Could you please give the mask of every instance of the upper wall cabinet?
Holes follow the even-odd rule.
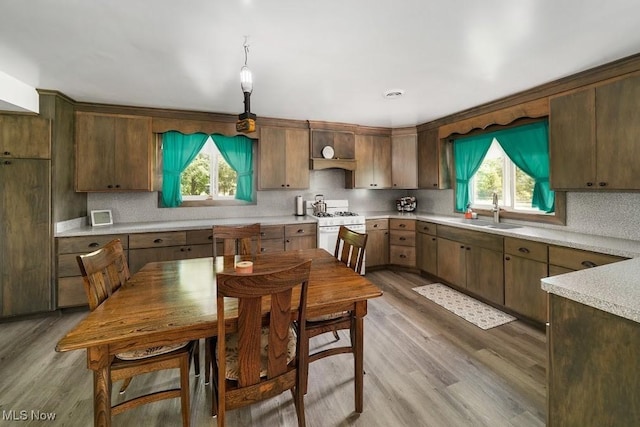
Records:
[[[554,190],[640,190],[640,162],[640,145],[637,141],[640,134],[640,76],[635,76],[550,99],[550,184]]]
[[[355,151],[357,166],[356,171],[349,171],[345,172],[346,188],[356,188],[379,189],[391,188],[391,140],[389,135],[356,135],[355,142]]]
[[[76,192],[143,191],[152,191],[153,136],[150,117],[76,112]]]
[[[309,124],[311,128],[311,156],[310,161],[311,169],[318,170],[336,168],[348,170],[354,170],[356,167],[355,152],[355,126],[350,125],[332,124],[321,122],[314,122],[310,121]]]
[[[307,129],[261,126],[259,144],[259,186],[260,190],[275,189],[305,189],[309,187],[309,133]]]
[[[418,169],[419,173],[418,180],[418,187],[422,189],[446,189],[451,188],[451,183],[450,166],[452,162],[452,152],[451,145],[444,140],[439,138],[439,132],[437,128],[418,132]]]
[[[51,124],[50,120],[40,117],[25,115],[0,115],[0,156],[10,158],[36,158],[47,159],[51,158]]]
[[[417,137],[415,129],[414,128],[411,133],[406,134],[393,132],[391,137],[392,177],[392,185],[394,189],[415,189],[418,185]]]

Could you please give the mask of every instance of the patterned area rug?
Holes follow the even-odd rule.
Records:
[[[413,290],[455,314],[485,330],[516,320],[516,318],[468,296],[439,283],[413,288]]]

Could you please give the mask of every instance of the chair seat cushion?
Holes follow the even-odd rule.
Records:
[[[238,334],[234,333],[226,336],[226,371],[225,375],[228,380],[237,380],[239,376],[238,367]],[[260,377],[267,377],[268,349],[268,343],[269,327],[263,327],[261,331],[261,362]],[[287,364],[294,360],[296,353],[296,338],[294,330],[291,326],[289,332],[289,339],[287,349]]]
[[[190,343],[188,341],[180,343],[168,345],[152,347],[144,349],[134,350],[116,354],[116,358],[123,360],[137,360],[151,357],[171,352],[177,350],[186,346]]]
[[[315,317],[307,318],[307,322],[309,323],[326,321],[349,316],[350,312],[346,311],[342,312],[334,313],[331,314],[319,316]]]

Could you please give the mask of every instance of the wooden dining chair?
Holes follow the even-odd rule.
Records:
[[[197,348],[197,341],[180,343],[117,353],[110,365],[112,382],[124,380],[125,384],[121,390],[121,395],[130,382],[132,377],[140,374],[175,368],[180,370],[180,387],[158,391],[127,400],[112,406],[111,413],[115,415],[144,404],[171,398],[181,398],[181,406],[183,426],[189,426],[190,413],[189,396],[189,379],[190,361]],[[130,273],[125,255],[120,240],[116,239],[108,243],[101,248],[88,254],[77,256],[90,309],[94,310],[130,279]],[[199,365],[194,357],[196,374],[199,374]]]
[[[350,311],[340,312],[307,319],[305,336],[307,340],[325,333],[332,332],[337,342],[340,338],[338,331],[343,330],[349,331],[349,336],[350,340],[348,345],[339,346],[335,346],[309,354],[309,363],[330,356],[339,354],[350,353],[354,354],[353,330],[355,326],[353,322],[353,317]],[[351,230],[344,226],[340,226],[338,237],[334,251],[334,255],[337,259],[356,272],[361,274],[364,263],[365,252],[368,235],[365,233],[359,233]],[[305,346],[310,349],[309,342]],[[305,371],[305,379],[308,375]],[[306,381],[305,383],[305,393],[306,391]]]
[[[299,426],[305,426],[304,399],[304,374],[307,368],[308,349],[306,347],[305,326],[307,291],[311,260],[292,264],[279,270],[260,273],[217,274],[217,342],[211,350],[216,368],[212,388],[212,415],[217,416],[218,427],[225,426],[225,412],[276,396],[287,390],[292,391]],[[238,312],[237,331],[228,335],[225,314],[225,299],[236,298]],[[263,303],[267,296],[270,305],[267,313],[263,313]],[[300,286],[300,298],[293,298],[293,288]],[[301,327],[301,333],[296,334],[293,328],[294,319]],[[292,309],[298,309],[296,319],[292,318]]]
[[[221,255],[227,256],[230,255],[255,255],[260,252],[261,244],[261,227],[259,223],[247,225],[213,225],[213,251],[214,257]],[[209,384],[211,370],[213,366],[211,362],[211,355],[209,351],[211,345],[210,341],[216,338],[205,339],[205,384]],[[223,249],[222,254],[217,254],[217,245],[221,240]]]

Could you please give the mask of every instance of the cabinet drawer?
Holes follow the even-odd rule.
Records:
[[[71,237],[57,238],[58,254],[73,253],[88,253],[96,250],[103,246],[107,243],[115,239],[120,239],[124,250],[128,248],[128,236],[126,235],[107,235],[87,236]]]
[[[261,240],[263,241],[269,239],[280,239],[280,240],[284,239],[284,226],[280,225],[269,225],[265,226],[261,226]]]
[[[58,260],[57,277],[80,276],[81,272],[78,264],[76,258],[79,254],[62,254],[58,256]]]
[[[147,233],[133,234],[129,235],[129,248],[133,249],[142,248],[164,247],[173,246],[186,245],[186,231],[181,231],[179,232]]]
[[[261,244],[260,253],[268,253],[275,252],[284,251],[284,241],[281,237],[281,239],[262,239]]]
[[[74,277],[67,277],[58,279],[57,306],[59,308],[78,306],[88,305],[87,298],[84,288],[82,276],[76,276]]]
[[[406,231],[392,230],[390,233],[390,238],[389,240],[391,245],[407,246],[414,247],[415,245],[415,231]]]
[[[390,245],[390,251],[389,255],[391,264],[400,265],[410,267],[415,267],[415,248],[413,247],[406,246]]]
[[[416,227],[416,231],[427,234],[436,236],[437,235],[436,231],[437,229],[436,224],[428,222],[422,221],[417,221]]]
[[[371,220],[366,220],[366,228],[367,232],[375,230],[387,230],[389,227],[389,220],[387,219],[373,219]]]
[[[192,230],[186,231],[186,243],[189,245],[212,244],[213,240],[213,234],[212,227],[208,229],[196,230]]]
[[[415,220],[390,219],[390,228],[393,230],[398,230],[415,231]]]
[[[547,261],[547,245],[543,243],[514,238],[505,237],[504,244],[504,253],[546,263]]]
[[[562,247],[550,246],[549,249],[549,264],[567,268],[574,270],[579,270],[603,265],[624,260],[627,258],[610,255],[575,249]]]
[[[290,237],[303,236],[307,235],[311,235],[316,236],[317,226],[315,223],[309,223],[307,224],[290,224],[285,226],[285,237],[289,238]]]
[[[504,238],[498,235],[448,226],[438,225],[437,228],[437,233],[438,237],[442,237],[451,240],[459,242],[463,242],[468,245],[481,247],[499,252],[503,252],[503,244]]]

